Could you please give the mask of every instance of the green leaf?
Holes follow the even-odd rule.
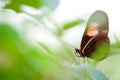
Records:
[[[73,65],[66,65],[67,68],[75,75],[81,80],[110,80],[104,75],[106,74],[104,74],[99,70],[92,66],[88,64],[83,64],[81,65],[77,65],[79,66]]]
[[[52,9],[53,10],[58,6],[59,2],[59,0],[41,0],[41,1],[43,5],[44,6],[45,6]]]
[[[26,6],[30,6],[37,9],[44,7],[50,8],[51,10],[56,8],[58,4],[59,0],[50,0],[52,1],[44,0],[11,0],[11,2],[5,6],[5,8],[12,9],[16,11],[17,12],[22,12],[21,7],[21,6],[26,5]]]
[[[84,23],[84,20],[80,19],[75,19],[75,20],[68,22],[63,25],[64,30],[66,30],[76,26],[80,24]]]
[[[4,23],[0,23],[0,80],[48,80],[50,79],[55,80],[59,80],[57,79],[60,74],[61,68],[58,66],[47,56],[40,50],[37,49],[39,48],[35,48],[27,44],[26,41],[23,40],[15,29],[9,24]],[[47,77],[49,79],[46,79],[46,75]],[[55,74],[58,73],[57,75]],[[56,71],[58,72],[55,72]]]

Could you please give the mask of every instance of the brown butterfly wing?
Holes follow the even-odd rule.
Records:
[[[99,11],[94,12],[89,19],[84,33],[83,36],[80,49],[81,53],[82,53],[86,56],[90,58],[92,58],[98,60],[104,59],[107,55],[109,51],[110,43],[109,39],[107,35],[108,35],[108,17],[106,13],[102,11],[99,10]]]

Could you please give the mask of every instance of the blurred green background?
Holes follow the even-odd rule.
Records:
[[[120,48],[120,41],[116,34],[114,37],[116,42],[112,43],[111,44],[111,49],[109,54],[107,58],[101,61],[97,62],[88,59],[88,63],[85,65],[86,67],[86,72],[83,64],[83,59],[79,58],[76,57],[74,53],[74,48],[71,48],[71,44],[66,43],[66,40],[64,43],[64,38],[67,34],[67,36],[71,36],[71,35],[67,33],[71,33],[76,30],[74,29],[83,26],[83,24],[87,22],[83,19],[77,18],[72,19],[68,21],[64,21],[63,23],[57,23],[52,16],[54,16],[55,15],[51,15],[53,11],[57,9],[58,6],[60,1],[58,0],[9,0],[11,1],[4,0],[6,1],[2,0],[0,2],[5,5],[0,7],[0,80],[120,80],[120,68],[119,70],[120,62],[119,64],[120,58],[120,52],[119,54]],[[72,44],[73,47],[74,45],[79,47],[80,42],[80,38],[78,38],[78,42]],[[84,33],[80,31],[80,36]],[[83,31],[82,27],[81,30]]]

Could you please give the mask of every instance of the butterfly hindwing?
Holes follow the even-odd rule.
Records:
[[[106,13],[102,11],[99,10],[99,11],[94,12],[89,19],[84,33],[83,36],[80,49],[81,53],[82,53],[87,57],[92,58],[98,60],[100,60],[106,57],[109,51],[109,46],[110,44],[109,39],[107,35],[108,35],[108,27],[109,29],[108,24],[108,17]]]

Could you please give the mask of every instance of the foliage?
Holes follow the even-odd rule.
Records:
[[[116,63],[120,60],[119,58],[120,54],[119,55],[120,47],[120,42],[119,37],[115,36],[116,41],[115,43],[111,43],[111,49],[110,53],[107,58],[100,62],[94,61],[90,59],[86,59],[86,63],[84,65],[81,63],[84,63],[83,59],[79,58],[78,60],[76,57],[73,53],[73,48],[69,47],[69,45],[62,40],[62,36],[63,38],[66,33],[64,33],[76,27],[79,25],[83,24],[85,21],[82,19],[72,19],[67,22],[65,21],[64,23],[58,24],[51,16],[52,11],[47,13],[43,11],[43,14],[38,16],[30,13],[27,13],[23,11],[21,7],[24,5],[34,8],[39,11],[42,11],[42,8],[46,7],[52,9],[50,10],[55,10],[55,9],[58,5],[59,0],[51,0],[51,2],[47,0],[10,0],[11,2],[7,4],[2,8],[0,10],[0,80],[110,80],[118,80],[120,79],[119,75],[120,73],[119,68],[120,64]],[[31,34],[33,31],[33,27],[35,27],[38,26],[40,30],[44,32],[48,35],[52,35],[49,37],[55,39],[55,41],[53,39],[53,43],[51,43],[48,39],[47,42],[37,41],[33,40],[36,42],[34,44],[32,41],[27,40],[27,31],[30,29]],[[13,17],[20,15],[24,15],[22,14],[24,13],[25,15],[31,17],[26,20],[27,19],[22,19],[21,23],[18,17],[15,21],[13,21]],[[50,28],[51,25],[47,25],[46,21],[48,21],[52,25],[54,29]],[[13,14],[11,19],[10,14]],[[18,21],[18,23],[15,22]],[[59,41],[55,42],[57,40]],[[14,11],[16,12],[11,12]]]
[[[35,1],[31,0],[16,0],[18,1],[14,0],[10,0],[9,4],[6,5],[5,8],[12,9],[16,11],[17,12],[22,12],[21,8],[23,5],[30,6],[37,9],[44,7],[48,7],[52,9],[55,9],[58,4],[58,0],[51,0],[51,2],[50,2],[47,0],[33,0]],[[49,2],[49,3],[48,4],[48,2]]]

